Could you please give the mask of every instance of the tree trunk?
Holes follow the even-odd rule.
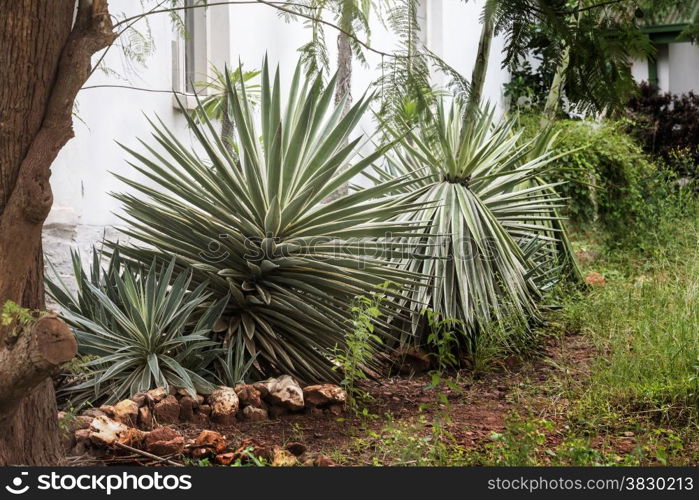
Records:
[[[569,47],[565,47],[561,62],[557,66],[545,104],[541,120],[542,127],[552,123],[555,119],[559,106],[565,83],[565,74],[567,70],[570,58],[569,51]]]
[[[76,13],[76,0],[0,0],[0,175],[0,307],[10,300],[29,309],[44,309],[43,266],[41,236],[43,223],[51,207],[50,168],[59,151],[73,135],[72,114],[75,97],[89,75],[91,55],[112,43],[114,37],[106,0],[79,0]],[[59,439],[53,386],[49,377],[57,367],[75,355],[75,341],[69,329],[56,318],[37,321],[34,328],[19,329],[11,325],[0,330],[0,465],[13,464],[55,464],[59,456]]]
[[[343,109],[345,115],[350,108],[352,103],[351,85],[352,73],[352,62],[353,58],[352,49],[350,42],[350,38],[344,33],[339,33],[337,40],[338,51],[337,68],[337,83],[335,93],[335,102],[337,106],[341,101],[346,98]]]
[[[484,10],[484,24],[481,33],[474,68],[472,74],[470,92],[465,115],[471,117],[479,108],[482,97],[487,70],[491,44],[494,32],[494,6],[487,0]]]
[[[343,116],[348,112],[351,107],[352,101],[351,87],[352,73],[352,65],[353,55],[349,37],[343,33],[339,33],[337,40],[338,53],[337,62],[337,76],[335,94],[335,104],[338,105],[344,100],[343,109]],[[347,185],[345,184],[329,195],[324,201],[328,202],[339,198],[348,194],[349,190]]]

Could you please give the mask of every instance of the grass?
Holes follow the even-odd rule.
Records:
[[[629,413],[645,413],[664,422],[696,423],[699,407],[699,258],[696,250],[699,239],[699,220],[694,213],[669,225],[663,221],[645,236],[657,242],[655,246],[643,245],[633,248],[618,248],[605,253],[599,264],[602,273],[610,277],[608,285],[597,288],[587,295],[577,294],[569,298],[563,313],[566,329],[581,333],[590,338],[601,355],[594,364],[586,398],[591,405],[602,405]]]

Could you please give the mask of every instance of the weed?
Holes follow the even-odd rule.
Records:
[[[71,406],[62,412],[62,416],[58,421],[58,426],[63,436],[68,436],[74,423],[76,422],[78,413],[76,409]]]
[[[264,467],[269,465],[269,461],[262,457],[256,456],[253,452],[253,447],[248,447],[239,452],[239,456],[234,462],[229,465],[229,467]],[[186,458],[184,460],[185,465],[196,467],[216,467],[220,465],[212,463],[209,458],[196,459]]]
[[[543,419],[523,420],[517,413],[510,413],[506,418],[506,429],[501,433],[493,432],[490,437],[492,442],[486,445],[486,456],[488,465],[511,466],[532,466],[538,464],[537,452],[546,442],[546,433],[554,430],[553,422]]]
[[[6,301],[3,306],[0,312],[0,328],[5,328],[9,327],[8,334],[6,341],[16,338],[22,330],[26,328],[33,323],[39,312],[25,308],[12,301]]]
[[[346,336],[344,349],[340,349],[336,347],[334,352],[337,365],[334,369],[340,369],[344,375],[341,384],[347,394],[347,406],[355,415],[367,417],[371,416],[363,405],[371,400],[371,395],[357,384],[367,378],[366,370],[374,357],[376,349],[376,345],[381,344],[381,339],[375,332],[375,323],[381,316],[381,305],[386,297],[386,291],[391,285],[387,283],[380,286],[378,291],[372,292],[370,296],[359,296],[355,298],[351,311],[353,328]]]
[[[465,450],[444,435],[436,436],[428,429],[429,425],[425,416],[421,414],[416,421],[396,421],[391,415],[387,415],[387,423],[377,432],[369,431],[366,438],[358,439],[355,443],[355,449],[360,450],[370,449],[372,454],[370,459],[372,465],[411,466],[454,466],[467,465],[467,456]]]

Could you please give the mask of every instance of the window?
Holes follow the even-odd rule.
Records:
[[[174,90],[188,94],[201,93],[203,89],[197,88],[196,84],[207,80],[208,68],[208,21],[207,8],[202,6],[202,0],[183,0],[182,5],[186,8],[181,18],[184,24],[183,30],[179,30],[173,43],[173,86]]]

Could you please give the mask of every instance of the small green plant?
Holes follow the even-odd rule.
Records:
[[[459,345],[459,338],[456,333],[457,329],[464,325],[460,320],[453,318],[441,318],[441,314],[431,309],[427,308],[422,311],[428,323],[429,331],[427,339],[427,343],[432,350],[432,356],[436,363],[436,368],[433,372],[441,375],[447,370],[455,368],[458,363],[455,353],[458,349]]]
[[[554,428],[552,422],[544,419],[523,419],[516,413],[510,413],[506,418],[506,427],[502,433],[493,432],[490,437],[492,442],[486,445],[486,456],[490,465],[509,466],[533,466],[539,464],[538,453],[546,442],[546,432],[551,432]]]
[[[458,361],[454,353],[458,350],[458,337],[455,331],[462,323],[458,320],[451,318],[441,319],[440,314],[429,309],[425,309],[423,313],[427,319],[430,330],[427,338],[427,342],[432,351],[430,355],[434,360],[434,369],[429,372],[431,379],[427,389],[436,391],[437,399],[433,406],[449,409],[449,403],[447,395],[449,390],[460,392],[460,387],[445,376],[445,371],[458,367]],[[441,410],[437,412],[444,417],[445,421],[449,420],[448,412]]]
[[[68,435],[70,431],[72,426],[77,419],[77,411],[74,407],[70,406],[64,410],[61,417],[58,421],[58,425],[61,432],[64,436]]]
[[[463,325],[459,320],[451,318],[441,318],[440,314],[430,309],[424,309],[423,313],[427,320],[429,331],[427,342],[431,350],[431,356],[434,360],[434,369],[430,371],[430,382],[426,389],[434,391],[436,396],[434,402],[421,405],[420,410],[432,409],[434,413],[432,424],[432,435],[433,447],[431,451],[439,455],[444,453],[445,442],[453,441],[453,437],[447,429],[452,420],[450,414],[451,405],[448,397],[449,391],[460,393],[462,388],[445,376],[445,372],[458,366],[458,361],[454,353],[458,350],[458,336],[455,330]]]
[[[270,465],[268,460],[263,457],[257,456],[254,453],[254,447],[250,446],[240,452],[240,456],[231,464],[231,467],[264,467]]]
[[[269,465],[269,461],[262,457],[256,456],[254,453],[254,447],[249,446],[239,452],[237,458],[227,467],[263,467]],[[212,462],[210,458],[203,458],[199,459],[185,458],[184,461],[185,465],[195,467],[223,467]]]
[[[385,283],[380,286],[378,291],[373,292],[368,296],[357,296],[351,308],[352,328],[346,336],[344,348],[336,347],[334,353],[337,364],[335,368],[342,371],[343,377],[340,383],[347,393],[347,406],[357,416],[371,416],[368,411],[363,405],[372,399],[370,395],[357,384],[367,378],[366,370],[375,354],[377,345],[382,343],[380,336],[375,333],[375,322],[381,317],[381,304],[386,298],[386,292],[390,287],[390,283]]]
[[[20,331],[29,326],[34,320],[39,311],[33,311],[19,305],[12,301],[6,301],[3,305],[0,315],[0,327],[11,327],[9,330],[8,339],[15,337],[20,333]]]
[[[671,462],[684,448],[683,442],[680,436],[674,431],[670,429],[659,428],[652,431],[650,441],[643,447],[647,454],[655,459],[659,463],[664,466],[671,465]]]
[[[462,466],[467,464],[467,457],[464,449],[452,440],[442,436],[436,438],[428,428],[428,424],[426,416],[421,414],[416,421],[397,421],[389,413],[386,424],[378,431],[369,431],[367,438],[357,440],[355,444],[357,451],[371,449],[371,464],[377,466],[383,465],[398,466]]]
[[[555,465],[578,466],[597,466],[604,465],[605,458],[601,452],[595,449],[590,446],[590,440],[582,437],[572,437],[564,441],[556,448],[553,460]]]

